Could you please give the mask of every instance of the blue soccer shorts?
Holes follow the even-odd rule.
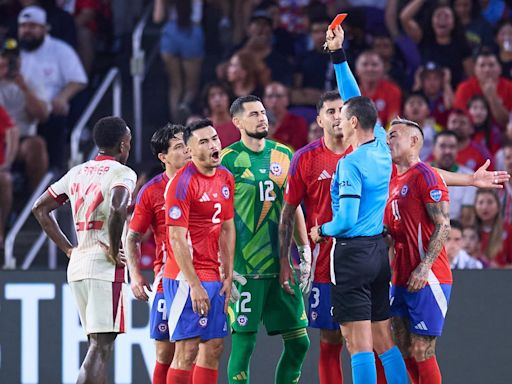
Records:
[[[312,288],[308,300],[309,303],[308,308],[308,317],[309,327],[313,328],[329,330],[339,330],[339,325],[332,316],[331,305],[331,283],[321,283],[313,282]]]
[[[203,282],[201,283],[207,292],[210,300],[210,309],[207,316],[201,316],[193,311],[190,293],[190,287],[186,281],[163,278],[163,285],[166,305],[168,316],[168,323],[170,338],[172,341],[176,341],[198,337],[203,341],[218,338],[223,338],[227,336],[228,332],[226,312],[224,314],[224,296],[219,294],[222,287],[222,282]]]
[[[452,284],[429,284],[418,292],[408,292],[406,287],[402,287],[392,286],[390,293],[391,312],[393,317],[400,317],[408,319],[410,323],[410,332],[415,334],[427,336],[441,336],[450,298]]]
[[[169,339],[167,309],[166,311],[165,299],[163,291],[156,291],[151,305],[149,320],[150,318],[150,338],[155,340],[168,341]]]

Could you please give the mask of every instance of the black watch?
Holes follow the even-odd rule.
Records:
[[[322,226],[320,226],[322,225],[318,226],[318,236],[320,237],[324,237],[324,235],[322,231]]]

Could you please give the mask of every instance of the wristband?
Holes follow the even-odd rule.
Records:
[[[347,61],[346,55],[343,48],[341,48],[334,51],[329,51],[331,58],[333,64],[340,64],[346,61]]]

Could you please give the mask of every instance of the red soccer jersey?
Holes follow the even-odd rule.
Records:
[[[503,224],[502,243],[502,248],[500,252],[495,256],[494,260],[499,267],[504,267],[512,263],[512,226],[508,224]],[[479,234],[480,238],[481,251],[484,255],[489,242],[491,233],[488,231],[480,230]],[[489,257],[488,255],[485,256]]]
[[[287,203],[297,206],[304,200],[307,220],[306,224],[308,232],[316,223],[321,224],[331,221],[332,216],[330,186],[332,178],[339,160],[353,150],[351,146],[342,154],[335,154],[325,146],[324,139],[320,138],[299,150],[294,154],[288,175],[287,187],[284,198]],[[320,283],[330,283],[330,252],[332,245],[332,241],[330,237],[328,241],[318,244],[310,243],[314,254],[317,258],[314,274],[314,281]]]
[[[420,162],[402,174],[393,176],[390,183],[390,192],[386,207],[384,220],[390,234],[395,242],[395,256],[392,263],[393,275],[393,284],[399,286],[406,286],[411,273],[417,266],[427,251],[429,241],[435,228],[426,209],[426,204],[449,200],[447,187],[439,174],[430,165]],[[452,284],[452,275],[444,246],[432,267],[428,281],[430,283]]]
[[[129,227],[133,231],[144,234],[151,225],[156,245],[156,256],[153,265],[153,269],[156,277],[161,272],[166,259],[167,239],[166,232],[167,230],[165,218],[165,205],[164,192],[169,179],[165,172],[154,177],[143,186],[137,196],[134,213],[130,222]]]
[[[390,121],[399,115],[401,108],[402,93],[399,87],[393,82],[385,80],[380,80],[376,88],[372,94],[368,94],[365,90],[361,88],[362,95],[370,98],[374,103],[377,110],[379,119],[383,127],[386,127]]]
[[[222,222],[232,219],[234,215],[234,179],[232,175],[225,167],[221,166],[216,169],[216,173],[212,176],[206,176],[200,173],[194,163],[190,162],[179,170],[170,184],[166,197],[165,205],[166,213],[166,225],[183,227],[188,229],[192,245],[193,266],[198,276],[201,281],[220,281],[219,242]],[[184,279],[170,248],[164,272],[164,277],[177,280]]]
[[[466,148],[459,150],[457,156],[456,161],[457,163],[473,170],[477,170],[481,166],[484,164],[487,159],[491,159],[491,156],[487,149],[472,140]],[[489,170],[493,170],[493,164],[491,163]]]

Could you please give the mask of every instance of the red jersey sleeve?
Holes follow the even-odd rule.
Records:
[[[231,173],[227,173],[228,184],[227,182],[228,186],[229,195],[225,204],[224,215],[224,219],[225,221],[230,220],[234,218],[234,198],[235,186],[234,178]]]
[[[166,196],[166,201],[165,206],[167,211],[166,214],[166,226],[178,226],[188,228],[189,226],[189,216],[191,200],[193,193],[192,189],[193,187],[193,178],[187,177],[183,172],[179,177],[175,177],[172,181],[168,192]]]
[[[151,204],[150,197],[149,188],[143,188],[139,193],[136,200],[134,212],[129,225],[129,229],[136,232],[143,234],[147,231],[153,220],[154,214]]]
[[[301,167],[303,161],[301,161],[303,155],[301,151],[297,151],[294,155],[292,159],[291,165],[288,173],[287,182],[284,199],[287,203],[293,206],[297,206],[301,203],[305,196],[306,192],[306,184],[303,178],[303,175]]]
[[[431,204],[449,200],[448,188],[439,174],[431,167],[423,163],[416,168],[420,171],[417,179],[418,183],[418,191],[420,199],[425,204]]]

